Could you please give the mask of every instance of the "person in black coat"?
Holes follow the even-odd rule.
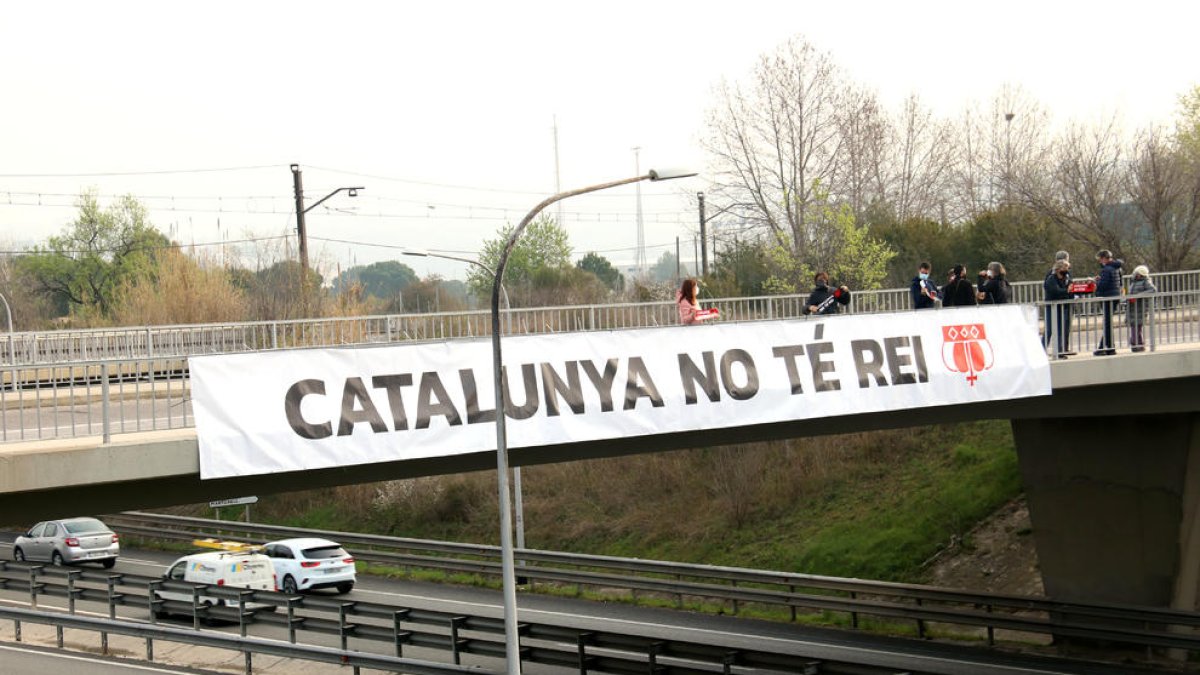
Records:
[[[1101,249],[1097,255],[1097,260],[1101,266],[1101,270],[1096,280],[1095,298],[1105,298],[1120,297],[1122,288],[1121,268],[1124,262],[1114,258],[1112,252],[1106,249]],[[1101,303],[1103,314],[1103,334],[1098,349],[1093,353],[1098,357],[1116,354],[1112,326],[1112,316],[1116,306],[1117,300],[1107,300]]]
[[[1054,355],[1061,359],[1075,353],[1070,350],[1070,339],[1072,308],[1070,304],[1063,303],[1045,306],[1043,345],[1048,347],[1053,334],[1057,328],[1057,339],[1055,344]],[[1070,263],[1065,259],[1058,259],[1044,280],[1044,298],[1047,303],[1071,300],[1069,289],[1072,280],[1070,273]]]
[[[815,287],[808,298],[804,308],[804,314],[830,315],[838,313],[840,309],[839,304],[843,306],[848,305],[850,298],[850,291],[846,285],[835,288],[829,286],[828,275],[825,271],[814,274]]]
[[[986,269],[980,272],[977,296],[979,304],[1007,304],[1010,299],[1010,288],[1006,278],[1006,272],[1004,266],[998,262],[991,262]]]
[[[939,298],[937,286],[930,278],[931,263],[927,262],[922,262],[919,267],[917,276],[914,277],[910,285],[910,294],[914,309],[918,310],[936,307]]]
[[[977,302],[976,291],[974,287],[965,277],[965,265],[956,265],[950,270],[948,284],[942,288],[942,301],[944,307],[959,306],[975,306]]]

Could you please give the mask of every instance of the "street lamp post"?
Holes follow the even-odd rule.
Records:
[[[516,590],[512,534],[511,498],[509,490],[506,427],[506,405],[504,397],[502,353],[499,315],[502,279],[511,252],[526,226],[546,207],[566,198],[647,180],[657,181],[694,176],[694,172],[675,170],[651,171],[647,174],[558,193],[547,198],[533,208],[520,222],[510,235],[500,256],[495,272],[491,297],[493,371],[496,412],[497,459],[504,612],[506,666],[508,675],[520,675],[520,657],[516,610]]]
[[[521,466],[513,467],[513,475],[515,498],[516,545],[517,549],[525,549],[522,479]],[[483,269],[488,275],[495,276],[495,271],[479,261],[467,258],[425,251],[416,251],[406,250],[401,251],[402,255],[418,257],[431,257],[467,263]],[[506,320],[506,332],[512,333],[511,305],[505,287],[501,283],[501,290]]]
[[[306,224],[305,215],[311,210],[342,191],[347,191],[350,197],[356,197],[359,190],[366,189],[360,186],[352,187],[339,187],[307,207],[304,206],[302,174],[298,164],[291,164],[290,168],[293,174],[293,182],[297,225],[298,245],[302,276],[301,281],[302,290],[307,280],[309,265]]]

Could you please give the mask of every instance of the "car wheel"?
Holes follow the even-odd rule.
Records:
[[[58,551],[54,551],[52,555],[51,560],[52,565],[57,567],[61,567],[65,565],[64,560],[62,556]]]
[[[13,549],[13,557],[15,561],[20,562],[24,562],[26,559],[25,555],[22,549],[18,547]]]
[[[298,593],[298,588],[295,580],[290,574],[284,577],[282,585],[282,592],[289,594],[294,594]]]
[[[103,568],[108,569],[112,569],[115,565],[116,561],[115,557],[102,561]]]
[[[340,594],[344,594],[348,593],[353,589],[354,583],[352,582],[347,582],[336,585],[336,591]]]

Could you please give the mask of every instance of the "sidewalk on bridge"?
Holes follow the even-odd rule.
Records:
[[[14,393],[8,389],[0,389],[0,407],[7,409],[25,408],[30,409],[48,405],[54,407],[100,403],[103,399],[102,387],[98,383],[89,385],[44,389],[23,389]],[[110,385],[109,400],[116,402],[147,398],[168,399],[191,399],[190,379],[173,379],[170,380],[123,382]]]

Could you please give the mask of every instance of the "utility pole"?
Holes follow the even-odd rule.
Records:
[[[298,164],[292,164],[290,167],[293,174],[293,178],[299,254],[302,277],[302,284],[306,282],[308,276],[309,264],[305,215],[302,174]]]
[[[699,219],[699,231],[701,258],[701,267],[702,275],[708,275],[708,259],[707,254],[706,231],[705,198],[703,192],[697,192]]]
[[[635,256],[635,265],[638,271],[639,276],[645,277],[647,264],[645,245],[641,188],[640,183],[635,184],[636,194],[637,246]],[[640,175],[640,146],[632,148],[635,155],[635,175]]]
[[[675,244],[676,262],[676,279],[677,281],[681,279],[681,269],[680,246],[680,239],[677,235]]]

